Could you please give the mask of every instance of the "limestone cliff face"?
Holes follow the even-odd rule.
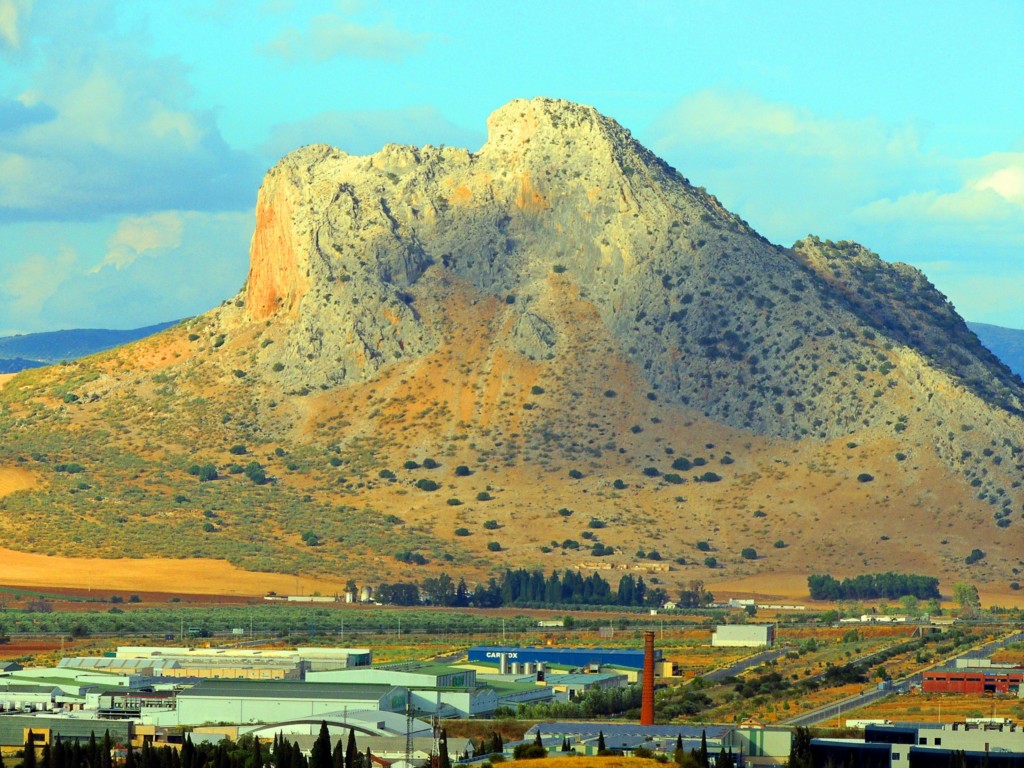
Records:
[[[271,321],[277,341],[259,349],[260,369],[290,385],[322,388],[371,377],[384,365],[437,348],[445,333],[419,299],[422,278],[450,280],[506,301],[512,351],[528,359],[557,361],[568,342],[552,312],[554,273],[573,284],[619,343],[619,350],[643,369],[653,391],[732,426],[789,438],[837,436],[869,423],[895,423],[909,399],[930,397],[916,361],[942,369],[980,398],[1012,414],[1024,411],[1024,387],[981,347],[942,297],[914,269],[883,263],[864,249],[806,240],[791,250],[775,246],[632,139],[628,131],[589,107],[546,99],[511,102],[488,119],[488,140],[478,153],[451,148],[387,146],[372,156],[358,157],[324,146],[306,147],[288,155],[269,173],[260,194],[244,308],[253,321]]]

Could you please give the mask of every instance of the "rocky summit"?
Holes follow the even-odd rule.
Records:
[[[920,270],[886,262],[861,245],[808,237],[788,248],[770,243],[713,197],[636,142],[625,128],[589,107],[553,99],[515,100],[492,114],[481,150],[388,145],[372,156],[354,156],[323,144],[298,148],[269,171],[258,194],[249,277],[239,297],[158,337],[71,365],[21,375],[4,386],[0,461],[38,473],[38,487],[0,498],[2,521],[12,545],[78,554],[93,535],[62,541],[18,538],[44,501],[68,517],[105,520],[111,503],[122,509],[115,519],[149,543],[172,526],[188,554],[223,556],[248,567],[327,571],[343,559],[353,568],[461,568],[482,574],[503,561],[549,568],[625,566],[657,548],[664,580],[752,577],[825,568],[846,573],[906,566],[944,577],[1006,583],[1017,572],[1024,519],[1024,385],[976,337]],[[87,505],[52,468],[74,460],[59,435],[107,436],[105,457],[77,462],[106,489]],[[253,535],[251,502],[275,538],[247,551]],[[696,541],[711,541],[719,561],[710,573],[692,551]],[[212,465],[219,479],[198,485],[189,468]],[[242,470],[254,461],[269,482],[246,483]],[[612,528],[612,553],[589,551]],[[756,545],[766,557],[731,556]],[[352,528],[381,531],[372,542]],[[417,550],[428,563],[408,565]],[[986,556],[963,563],[973,548]]]

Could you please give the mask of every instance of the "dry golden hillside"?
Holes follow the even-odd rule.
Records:
[[[154,337],[74,363],[24,372],[0,385],[0,531],[8,548],[54,556],[219,558],[246,569],[395,582],[445,571],[476,582],[507,566],[564,569],[634,570],[669,588],[697,579],[770,595],[800,595],[809,573],[850,574],[894,570],[939,576],[946,587],[965,577],[996,593],[1018,578],[1024,526],[1024,386],[981,346],[941,295],[915,269],[886,263],[859,246],[807,239],[791,250],[772,245],[595,111],[577,105],[541,100],[513,103],[491,117],[489,143],[476,155],[453,149],[390,147],[367,159],[323,147],[304,147],[271,170],[260,194],[249,281],[238,298]],[[985,558],[964,563],[974,548]]]

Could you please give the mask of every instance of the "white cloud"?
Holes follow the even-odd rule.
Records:
[[[884,198],[870,202],[859,210],[857,214],[880,220],[891,220],[899,218],[918,217],[936,220],[939,224],[960,221],[977,223],[986,222],[1021,221],[1024,216],[1024,153],[994,153],[982,157],[958,161],[961,178],[958,188],[947,191],[932,189],[921,191],[915,190],[894,199]]]
[[[396,28],[391,22],[386,20],[373,25],[358,24],[344,19],[336,14],[321,14],[311,19],[304,31],[289,26],[261,49],[263,53],[282,58],[289,61],[310,60],[320,63],[334,58],[346,56],[359,58],[398,61],[420,52],[429,40],[429,35],[410,33]]]
[[[235,294],[243,285],[248,267],[248,246],[254,224],[252,211],[239,213],[168,212],[149,216],[132,216],[95,222],[53,222],[0,224],[0,240],[6,247],[0,254],[0,326],[30,332],[73,327],[138,327],[203,312]]]
[[[0,52],[6,49],[15,50],[21,49],[22,44],[22,26],[24,18],[31,11],[32,5],[31,0],[0,0]]]
[[[5,137],[0,157],[0,221],[79,219],[118,213],[140,213],[164,209],[237,210],[250,205],[262,171],[252,156],[230,149],[221,137],[212,112],[194,108],[184,65],[174,58],[155,59],[146,50],[141,39],[117,31],[116,19],[108,4],[41,4],[34,12],[27,30],[34,53],[32,60],[14,67],[12,78],[22,91],[17,101],[0,104],[0,129]]]
[[[160,249],[175,248],[181,244],[185,221],[182,213],[171,211],[143,217],[127,217],[121,220],[116,230],[108,240],[108,250],[100,264],[90,271],[94,273],[108,266],[121,269],[136,261],[142,254]]]
[[[1016,157],[1014,162],[990,173],[975,181],[972,186],[977,191],[992,190],[1006,200],[1024,208],[1024,153]]]
[[[67,246],[62,246],[53,254],[33,252],[26,258],[16,263],[3,265],[4,269],[0,273],[0,283],[5,300],[5,312],[7,322],[17,322],[21,316],[33,314],[69,279],[78,262],[77,254]]]

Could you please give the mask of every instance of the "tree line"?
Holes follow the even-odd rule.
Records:
[[[22,751],[20,768],[112,768],[116,765],[126,768],[372,768],[370,749],[360,752],[353,729],[349,731],[347,743],[343,748],[341,740],[333,744],[326,723],[322,722],[319,733],[308,758],[302,752],[297,743],[290,742],[281,734],[275,735],[273,745],[267,750],[258,738],[245,734],[236,742],[225,739],[214,745],[206,741],[195,745],[187,734],[180,750],[167,746],[156,746],[146,741],[139,751],[128,745],[115,745],[108,730],[99,742],[93,733],[87,742],[71,739],[64,741],[59,734],[40,748],[36,743],[36,736],[30,729]],[[447,737],[441,739],[440,759],[437,764],[442,768],[451,765],[447,753]],[[115,753],[125,755],[115,762]],[[0,756],[0,768],[5,764]]]
[[[523,607],[581,605],[660,606],[668,599],[664,588],[647,586],[642,576],[624,575],[620,578],[617,590],[613,591],[609,582],[596,573],[586,576],[577,571],[553,571],[549,577],[539,570],[507,569],[499,579],[492,577],[485,583],[478,583],[471,590],[462,578],[456,583],[448,574],[427,578],[420,582],[383,583],[377,587],[376,599],[379,603],[405,606],[427,604],[436,606],[493,608],[505,606]]]
[[[808,586],[811,598],[817,600],[854,600],[880,598],[896,598],[911,596],[921,599],[937,599],[941,597],[938,578],[928,576],[887,572],[876,574],[865,574],[854,577],[847,577],[841,582],[831,575],[813,575],[808,577]]]

